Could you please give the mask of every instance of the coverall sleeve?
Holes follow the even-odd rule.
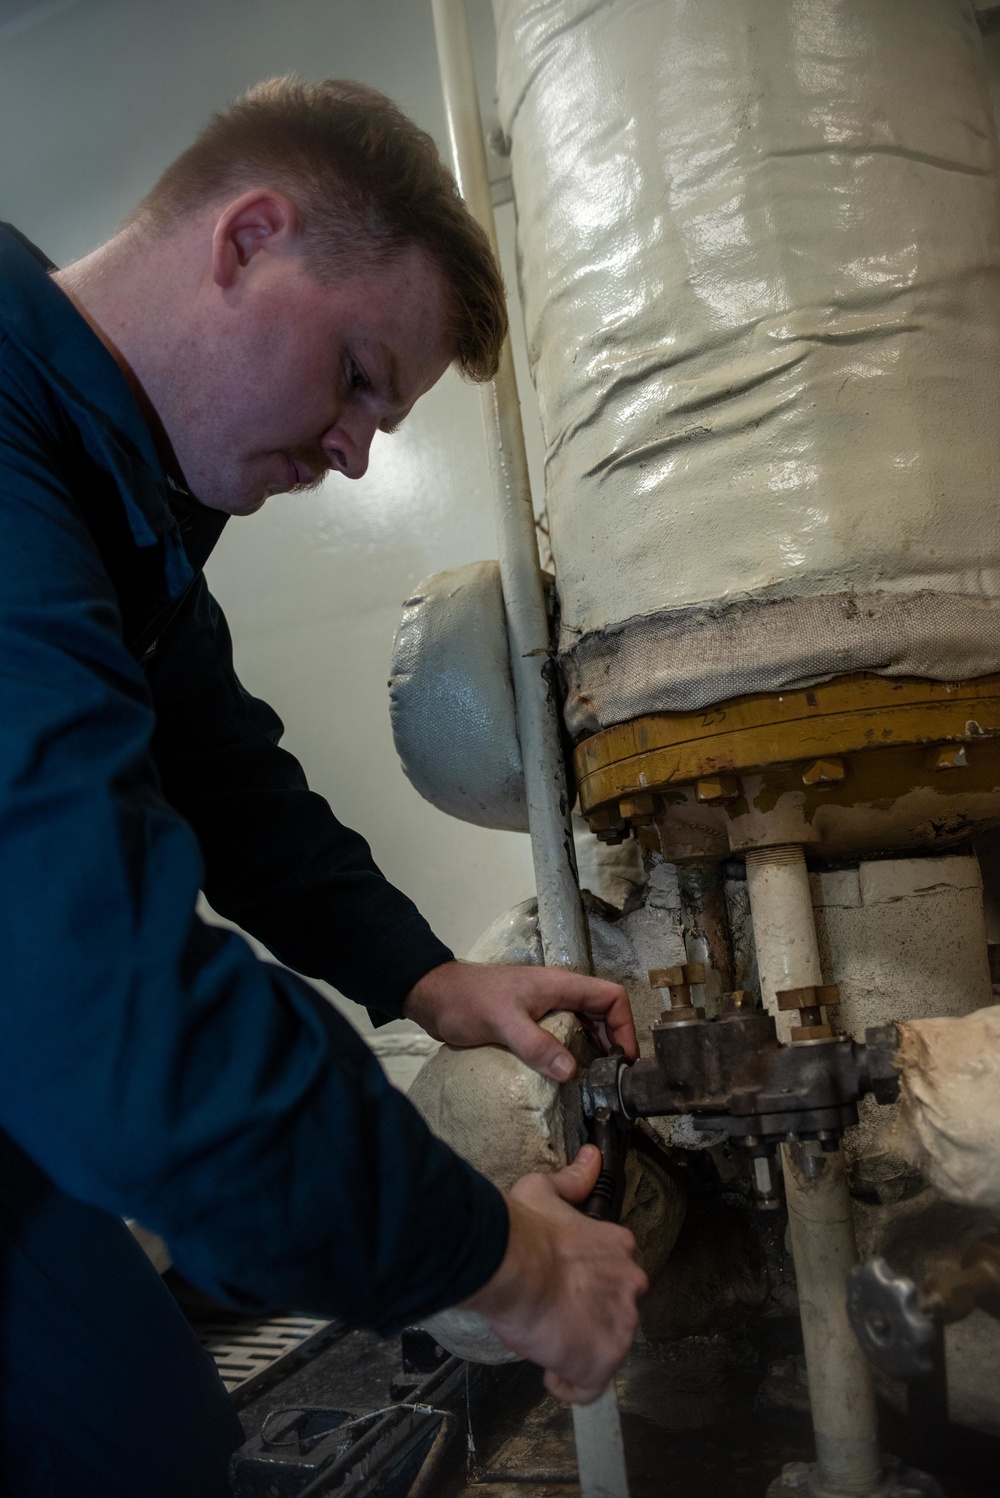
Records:
[[[275,956],[298,972],[327,980],[348,997],[389,1018],[398,1017],[408,991],[427,971],[453,957],[409,899],[386,880],[374,862],[365,839],[338,821],[324,799],[310,790],[298,761],[278,744],[284,728],[275,711],[243,689],[234,672],[231,640],[223,613],[199,575],[146,667],[158,719],[152,747],[167,797],[196,831],[206,867],[205,893],[215,909],[260,939]]]
[[[501,1194],[431,1134],[346,1021],[295,975],[257,960],[242,937],[204,925],[193,914],[204,871],[196,837],[165,796],[150,751],[155,716],[143,674],[123,645],[117,601],[103,563],[72,496],[71,479],[7,403],[0,418],[0,975],[4,1024],[0,1060],[0,1124],[65,1192],[113,1213],[133,1215],[167,1239],[180,1271],[197,1285],[242,1307],[293,1306],[387,1331],[467,1296],[493,1273],[506,1249],[507,1213]]]

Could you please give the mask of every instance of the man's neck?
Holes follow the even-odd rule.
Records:
[[[115,264],[119,257],[113,240],[68,267],[53,272],[52,278],[69,298],[96,335],[108,349],[131,382],[135,378],[130,365],[111,331],[116,297],[114,288],[118,279],[115,275]]]
[[[140,243],[135,231],[125,230],[81,260],[53,273],[53,278],[118,364],[148,424],[165,470],[176,478],[183,478],[150,391],[156,387],[152,361],[143,352],[151,344],[145,330],[155,319],[157,309],[150,305],[150,288],[158,282],[149,260],[144,257],[146,246]],[[159,319],[159,327],[170,326],[168,319]]]

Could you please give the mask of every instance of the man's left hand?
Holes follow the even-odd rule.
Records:
[[[638,1058],[638,1045],[628,997],[621,985],[559,968],[484,964],[450,961],[427,972],[409,993],[403,1007],[404,1016],[415,1021],[432,1036],[458,1048],[500,1043],[536,1071],[560,1083],[571,1078],[577,1065],[567,1048],[536,1022],[552,1011],[574,1011],[604,1043],[620,1045],[629,1061]]]

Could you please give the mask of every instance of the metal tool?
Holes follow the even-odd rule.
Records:
[[[595,1109],[586,1119],[590,1139],[600,1150],[602,1163],[601,1170],[593,1190],[582,1206],[583,1213],[592,1219],[615,1222],[620,1218],[625,1189],[625,1167],[631,1121],[620,1112],[605,1105]],[[605,1060],[624,1063],[624,1054],[620,1047],[612,1047]]]

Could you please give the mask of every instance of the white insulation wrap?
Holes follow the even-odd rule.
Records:
[[[902,1074],[899,1145],[903,1154],[921,1168],[932,1186],[946,1199],[964,1205],[984,1207],[1000,1216],[1000,1007],[992,1006],[961,1018],[916,1020],[901,1024],[899,1060]]]
[[[560,646],[571,730],[581,733],[652,710],[681,710],[859,669],[951,680],[1000,669],[1000,401],[1000,205],[996,139],[977,22],[964,0],[497,0],[501,124],[511,139],[525,323],[546,443],[547,502],[562,614]]]
[[[391,720],[396,749],[408,778],[422,796],[443,811],[474,824],[505,830],[528,831],[526,798],[513,688],[509,665],[508,638],[498,563],[486,560],[427,577],[406,602],[394,643],[389,686]]]

